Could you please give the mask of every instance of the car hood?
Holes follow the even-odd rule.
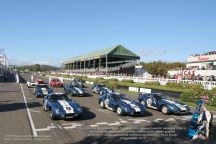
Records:
[[[173,106],[179,107],[180,109],[184,109],[186,105],[183,103],[177,102],[179,101],[174,101],[166,99],[161,99],[162,102],[167,104]]]
[[[79,93],[83,93],[85,91],[81,88],[75,87],[71,90],[73,90]]]
[[[67,111],[67,107],[70,107],[72,112],[74,109],[77,109],[81,107],[79,104],[74,101],[63,100],[59,100],[57,101],[56,101],[52,103],[55,107],[65,109],[63,110]]]
[[[137,102],[130,100],[125,99],[122,99],[118,100],[118,102],[124,105],[130,105],[131,107],[138,106],[139,106],[137,103]]]

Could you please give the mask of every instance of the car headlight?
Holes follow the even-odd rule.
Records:
[[[60,112],[60,109],[56,109],[55,112],[58,113]]]
[[[170,109],[176,111],[179,109],[175,106],[170,106]]]
[[[78,106],[77,111],[82,112],[82,108],[80,106],[79,108]]]

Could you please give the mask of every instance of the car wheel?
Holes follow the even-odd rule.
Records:
[[[43,110],[46,111],[47,111],[47,110],[44,104],[43,105]]]
[[[72,97],[73,97],[73,94],[72,93],[68,94]]]
[[[161,111],[162,111],[163,114],[168,114],[168,110],[167,106],[163,106]]]
[[[100,101],[100,107],[104,109],[105,107],[105,105],[103,101]]]
[[[50,118],[53,120],[55,120],[55,117],[52,110],[50,110]]]
[[[118,109],[116,111],[118,115],[122,116],[123,114],[122,108],[120,106],[116,108]]]

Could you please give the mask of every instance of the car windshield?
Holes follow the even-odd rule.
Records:
[[[104,87],[104,85],[102,84],[98,84],[97,87]]]
[[[72,88],[75,87],[82,88],[82,86],[76,83],[72,83],[68,86]]]
[[[62,94],[54,94],[50,95],[50,100],[55,100],[53,101],[62,100],[71,100],[66,96],[68,95]]]
[[[174,98],[164,94],[157,94],[156,98],[157,96],[157,99],[165,99],[175,101],[175,99]]]
[[[121,99],[129,99],[129,97],[127,95],[123,94],[119,94],[113,93],[112,96],[112,98],[116,100]]]
[[[52,81],[59,82],[59,79],[52,79]]]

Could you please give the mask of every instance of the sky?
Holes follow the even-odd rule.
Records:
[[[64,61],[70,57],[77,56],[98,50],[111,47],[120,44],[132,51],[141,57],[141,61],[148,62],[159,60],[169,62],[185,62],[188,56],[195,53],[201,53],[216,50],[216,0],[0,0],[0,49],[4,49],[4,53],[6,54],[11,64],[21,65],[30,64],[47,64],[55,66],[60,66]]]

